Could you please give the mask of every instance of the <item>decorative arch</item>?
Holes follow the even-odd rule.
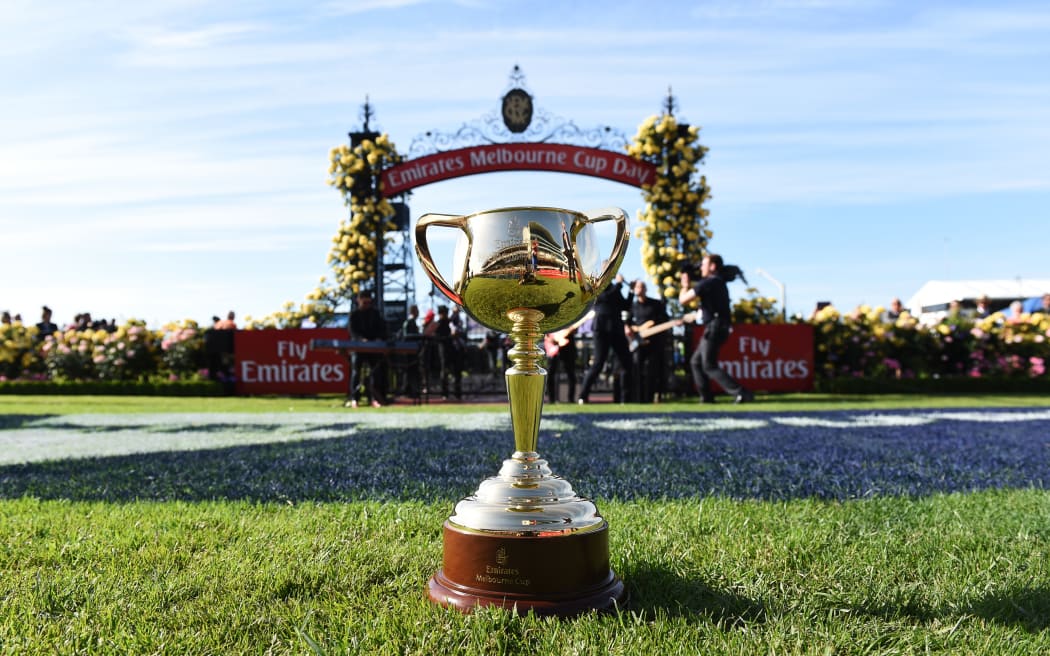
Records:
[[[583,129],[572,122],[536,106],[519,67],[515,66],[498,109],[449,132],[428,131],[414,138],[406,154],[399,153],[387,135],[368,129],[372,111],[366,97],[363,130],[350,133],[350,144],[334,148],[330,154],[329,183],[343,194],[352,216],[341,224],[328,259],[338,277],[331,285],[325,279],[310,297],[316,301],[309,309],[328,308],[330,312],[359,289],[371,289],[390,321],[399,326],[405,307],[414,300],[413,263],[410,248],[407,199],[413,189],[444,180],[490,172],[535,170],[597,177],[639,188],[646,204],[634,235],[642,242],[643,267],[665,297],[673,290],[675,270],[681,261],[698,259],[711,235],[706,226],[707,210],[701,206],[709,196],[705,178],[693,179],[707,149],[697,143],[698,127],[678,122],[673,115],[674,103],[669,89],[663,114],[644,120],[633,140],[609,125]]]
[[[520,67],[516,65],[511,74],[510,87],[502,97],[500,110],[465,124],[452,134],[430,131],[414,139],[406,159],[383,170],[380,175],[380,193],[388,199],[429,183],[488,172],[528,170],[562,172],[602,178],[638,187],[653,184],[658,173],[654,164],[626,154],[627,138],[620,132],[608,126],[584,129],[535,105],[533,97],[526,88]]]

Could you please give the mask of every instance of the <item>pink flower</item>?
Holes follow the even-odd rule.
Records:
[[[1042,375],[1046,372],[1044,359],[1033,355],[1029,360],[1031,365],[1030,373],[1033,377]]]

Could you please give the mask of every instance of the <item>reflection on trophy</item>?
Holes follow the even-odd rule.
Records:
[[[416,252],[428,276],[440,290],[484,326],[510,335],[514,345],[508,354],[514,365],[505,372],[516,448],[497,475],[482,482],[474,494],[461,500],[445,523],[443,567],[429,581],[430,600],[468,613],[480,605],[494,605],[542,614],[571,615],[593,609],[609,610],[624,599],[624,585],[609,567],[608,526],[591,501],[577,496],[569,482],[555,475],[536,451],[547,372],[541,367],[543,335],[569,325],[581,317],[615,274],[628,247],[627,215],[620,208],[583,213],[554,208],[520,207],[485,211],[467,216],[427,214],[416,226]],[[437,226],[462,230],[453,259],[454,274],[450,285],[434,264],[426,237],[429,228]],[[616,238],[610,257],[599,257],[593,223],[615,220]]]

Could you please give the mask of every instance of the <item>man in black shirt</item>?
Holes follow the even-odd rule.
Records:
[[[634,369],[634,389],[632,395],[635,401],[646,403],[658,402],[663,392],[663,384],[666,373],[665,358],[668,332],[661,332],[645,337],[639,334],[640,330],[658,325],[666,325],[670,329],[669,319],[663,299],[647,298],[647,287],[644,281],[636,280],[633,285],[634,302],[631,311],[631,326],[632,337],[631,346]]]
[[[680,286],[679,301],[683,306],[699,297],[704,329],[704,333],[696,350],[690,358],[690,368],[702,402],[709,403],[715,400],[709,383],[713,378],[738,403],[754,401],[754,395],[718,366],[718,352],[729,336],[731,329],[731,311],[728,287],[722,275],[724,265],[721,255],[709,254],[702,259],[700,270],[700,280],[693,280],[693,271],[690,267],[680,271]]]
[[[351,371],[348,406],[358,408],[359,389],[364,368],[368,367],[367,386],[373,407],[381,407],[385,402],[385,391],[383,383],[385,374],[384,355],[377,353],[364,353],[352,352],[351,357]],[[358,294],[356,307],[351,313],[349,319],[349,331],[352,341],[385,341],[387,332],[385,320],[373,304],[372,294],[366,290]]]
[[[622,274],[617,274],[614,281],[596,297],[594,306],[595,316],[593,325],[594,337],[594,350],[592,362],[583,380],[581,393],[576,403],[583,404],[589,402],[589,393],[605,365],[611,349],[617,356],[616,377],[624,381],[619,387],[619,395],[614,385],[614,402],[624,401],[623,396],[630,387],[630,355],[623,316],[630,310],[634,294],[629,294],[626,298],[622,295],[621,288],[625,279]]]

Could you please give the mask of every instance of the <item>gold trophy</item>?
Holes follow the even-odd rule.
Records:
[[[608,610],[624,600],[624,585],[609,567],[608,525],[590,500],[577,496],[569,482],[555,475],[536,451],[547,372],[541,367],[543,335],[567,326],[581,317],[614,276],[626,252],[629,234],[626,212],[616,208],[584,213],[545,207],[516,207],[484,211],[466,216],[427,214],[416,225],[416,253],[428,277],[446,295],[487,328],[509,334],[514,344],[508,354],[514,365],[505,372],[516,449],[497,475],[483,481],[475,493],[459,501],[443,528],[443,566],[428,582],[430,600],[465,612],[491,605],[548,615],[574,615],[591,609]],[[427,240],[428,229],[437,226],[462,230],[453,258],[454,275],[450,285],[435,266]],[[615,220],[616,238],[610,257],[599,257],[593,223]]]

